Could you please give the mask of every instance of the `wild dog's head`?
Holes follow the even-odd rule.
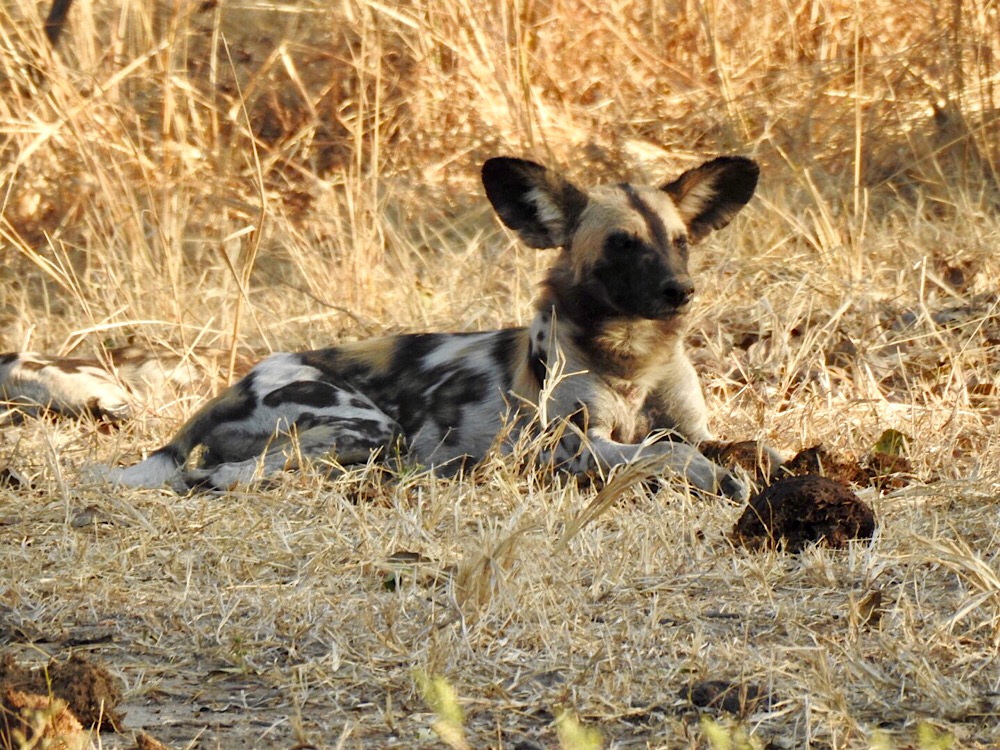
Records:
[[[546,282],[549,292],[578,319],[641,318],[653,320],[667,319],[684,312],[695,290],[688,272],[688,248],[713,231],[726,226],[753,195],[760,170],[754,161],[741,157],[719,157],[689,171],[658,188],[625,184],[601,186],[586,191],[534,162],[509,158],[493,158],[484,163],[482,177],[488,197],[502,221],[517,233],[527,245],[537,248],[561,247],[564,251],[550,273]]]

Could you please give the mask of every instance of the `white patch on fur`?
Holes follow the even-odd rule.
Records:
[[[561,245],[565,240],[565,215],[558,205],[553,201],[551,195],[540,188],[536,187],[526,193],[525,197],[535,205],[538,218],[547,228],[556,245]]]
[[[710,203],[715,199],[717,192],[714,179],[703,179],[688,190],[676,205],[678,211],[685,221],[689,222],[695,217],[701,214]]]
[[[266,394],[295,382],[321,380],[322,373],[317,369],[303,364],[299,355],[294,353],[280,352],[268,356],[252,369],[254,390],[259,396]]]
[[[422,363],[424,367],[428,368],[460,364],[464,366],[483,360],[480,369],[489,370],[489,364],[485,356],[489,351],[489,342],[496,332],[488,332],[476,335],[444,336],[435,348],[427,354]]]

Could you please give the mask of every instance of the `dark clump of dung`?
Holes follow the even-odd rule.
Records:
[[[753,683],[733,683],[723,680],[705,680],[685,686],[679,691],[679,697],[699,708],[717,709],[742,716],[752,713],[759,708],[769,709],[774,702],[774,697],[765,689]]]
[[[896,489],[905,485],[912,476],[913,466],[906,456],[876,451],[872,451],[860,462],[842,457],[828,450],[821,445],[816,445],[802,450],[779,467],[778,472],[784,476],[815,474],[843,483],[866,487],[871,486],[877,489]]]
[[[8,467],[0,469],[0,487],[18,490],[31,488],[31,483],[19,473]]]
[[[787,476],[800,476],[812,474],[822,476],[841,483],[862,485],[867,484],[865,472],[859,462],[846,459],[819,445],[802,450],[781,465],[781,472]]]
[[[735,442],[711,441],[700,444],[699,449],[709,459],[730,469],[740,468],[755,487],[762,488],[783,477],[816,474],[844,483],[865,487],[870,486],[883,490],[900,488],[913,478],[911,461],[903,455],[873,450],[860,461],[849,458],[818,445],[803,449],[784,462],[776,452],[755,439]]]
[[[788,551],[795,552],[812,543],[822,543],[834,548],[844,548],[850,539],[870,539],[875,529],[875,519],[872,509],[841,481],[813,474],[782,478],[752,498],[730,534],[735,542],[751,548],[774,547],[782,546]]]

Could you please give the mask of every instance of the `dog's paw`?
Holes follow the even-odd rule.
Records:
[[[717,483],[717,493],[739,503],[744,503],[749,497],[749,488],[745,483],[728,470],[718,467],[721,471],[721,477]]]
[[[732,472],[707,458],[695,447],[682,443],[670,443],[669,465],[675,472],[684,477],[691,486],[703,493],[723,496],[739,502],[744,501],[749,495],[748,486]]]
[[[131,419],[133,411],[129,402],[122,398],[117,397],[117,394],[112,394],[111,397],[100,397],[90,400],[85,410],[98,419],[113,423],[118,423]]]
[[[217,492],[227,492],[238,486],[251,484],[261,476],[260,461],[257,457],[243,461],[220,463],[213,466],[188,470],[171,487],[180,493],[188,491]]]

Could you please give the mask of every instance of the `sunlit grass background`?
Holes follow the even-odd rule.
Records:
[[[87,426],[36,421],[1,428],[0,458],[35,479],[32,492],[0,488],[5,585],[3,617],[43,629],[50,653],[67,654],[76,628],[107,627],[112,639],[85,646],[125,680],[129,722],[181,747],[429,746],[441,743],[418,674],[445,680],[462,706],[464,739],[474,747],[558,747],[563,712],[598,730],[606,747],[703,747],[710,741],[680,689],[712,677],[764,686],[777,697],[771,708],[720,721],[763,747],[903,747],[933,737],[959,747],[993,747],[998,726],[1000,594],[997,554],[1000,376],[998,165],[1000,10],[994,2],[839,2],[835,0],[646,2],[413,0],[407,3],[78,0],[55,52],[41,30],[48,3],[7,0],[0,12],[0,348],[91,356],[129,342],[182,354],[204,346],[241,359],[399,330],[481,330],[526,322],[535,285],[552,255],[522,248],[494,221],[477,179],[481,161],[497,153],[534,158],[580,181],[661,181],[722,152],[752,155],[763,165],[759,194],[734,224],[694,253],[699,295],[690,338],[719,435],[763,439],[788,452],[817,443],[860,458],[889,427],[908,434],[916,481],[885,497],[864,489],[881,522],[879,537],[846,553],[814,549],[795,557],[734,550],[724,536],[741,509],[669,491],[635,490],[557,553],[555,540],[593,493],[526,475],[498,459],[462,483],[417,476],[386,484],[364,473],[326,484],[307,477],[224,498],[111,492],[86,480],[82,464],[136,459],[159,444],[229,373],[209,371],[199,387],[158,394],[127,429],[108,435]],[[855,605],[876,589],[883,599],[879,618],[858,617]],[[11,631],[4,637],[22,660],[39,656]],[[72,520],[93,505],[103,523],[78,529]]]

